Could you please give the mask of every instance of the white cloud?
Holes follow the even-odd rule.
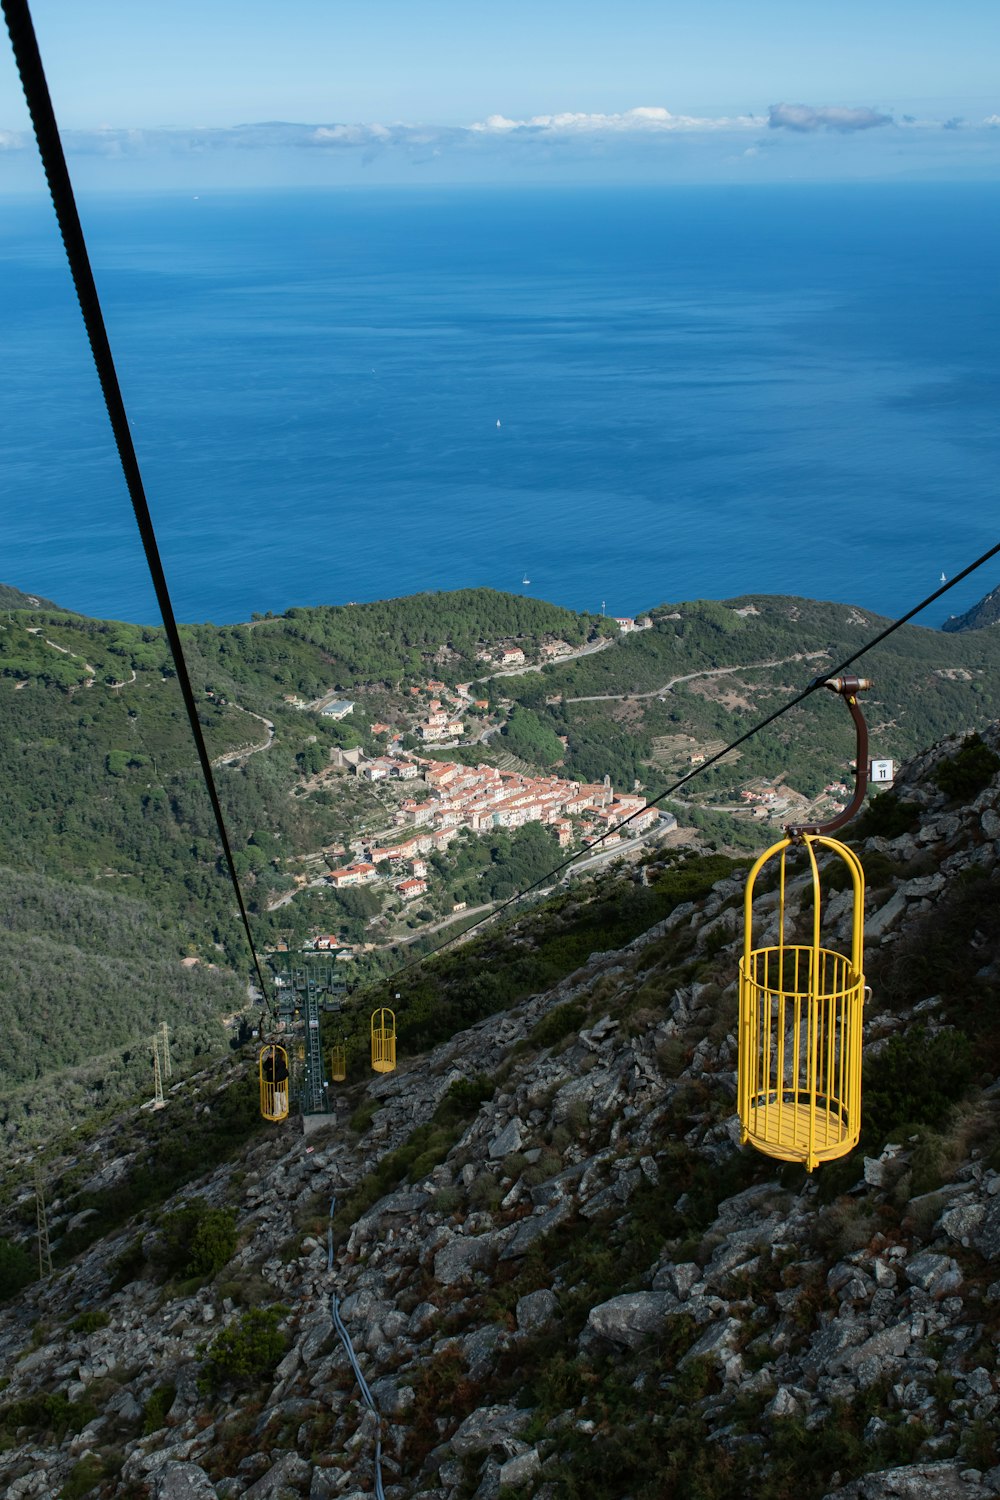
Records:
[[[843,133],[862,131],[894,123],[891,116],[879,113],[872,108],[852,108],[841,106],[825,106],[817,107],[800,104],[779,104],[770,107],[768,122],[770,129],[784,128],[799,133],[810,133],[822,130],[831,130]]]
[[[708,116],[674,113],[662,105],[644,105],[617,112],[562,111],[517,118],[497,112],[465,125],[378,121],[270,122],[178,129],[127,129],[109,126],[63,133],[67,154],[106,164],[102,169],[122,181],[155,160],[161,176],[248,174],[257,160],[262,172],[282,170],[282,180],[347,180],[372,167],[384,181],[440,159],[444,172],[462,180],[502,178],[506,172],[544,174],[631,171],[680,180],[708,179],[723,170],[765,176],[769,173],[821,172],[844,160],[840,140],[858,141],[850,150],[852,170],[895,173],[931,150],[933,160],[1000,174],[1000,160],[994,161],[1000,134],[1000,113],[964,123],[836,105],[778,104],[765,113]],[[31,134],[0,129],[0,159],[7,159],[7,177],[30,155]]]
[[[761,121],[751,116],[723,117],[697,117],[673,114],[665,108],[657,106],[641,106],[619,113],[595,113],[573,112],[538,115],[516,121],[496,113],[468,127],[471,132],[482,133],[507,134],[514,132],[556,134],[619,133],[734,130],[759,128]]]
[[[674,134],[701,135],[761,129],[762,117],[698,117],[674,114],[660,106],[643,106],[618,113],[562,112],[515,120],[498,113],[467,126],[369,122],[337,122],[318,124],[271,122],[223,127],[168,130],[123,129],[111,127],[66,132],[63,139],[69,152],[110,157],[151,152],[179,154],[225,149],[292,148],[369,153],[390,148],[421,153],[442,148],[474,149],[505,140],[530,142],[581,142],[609,139],[649,139]]]

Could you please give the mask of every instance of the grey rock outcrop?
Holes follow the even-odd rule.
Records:
[[[676,1299],[666,1292],[647,1291],[622,1295],[591,1308],[586,1325],[588,1334],[628,1348],[635,1348],[662,1328],[665,1319],[677,1306]]]
[[[907,1465],[896,1469],[871,1473],[854,1482],[829,1493],[823,1500],[981,1500],[1000,1493],[995,1479],[951,1462]]]
[[[216,1500],[216,1492],[207,1474],[199,1465],[188,1462],[168,1461],[150,1474],[149,1479],[154,1500]]]

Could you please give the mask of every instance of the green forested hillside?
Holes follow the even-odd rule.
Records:
[[[58,610],[59,606],[47,599],[25,593],[20,590],[5,584],[0,583],[0,609],[7,610],[35,609],[52,610]]]
[[[0,859],[16,867],[87,880],[114,879],[120,888],[156,901],[187,928],[197,951],[221,942],[234,960],[242,945],[185,714],[162,631],[49,611],[13,611],[0,624],[0,773],[8,795],[0,812]],[[261,911],[282,883],[282,860],[348,837],[367,795],[353,786],[337,801],[324,791],[294,796],[307,774],[326,765],[331,745],[373,745],[363,702],[354,721],[341,724],[287,705],[285,694],[311,698],[333,689],[362,693],[437,673],[458,681],[482,669],[475,652],[515,638],[531,647],[554,635],[576,643],[607,623],[529,599],[479,590],[378,604],[308,609],[233,627],[184,627],[185,648],[211,753],[264,741],[263,714],[275,727],[268,752],[218,769],[219,788],[240,872],[246,879],[251,908]]]
[[[206,671],[213,678],[270,693],[293,690],[311,698],[331,688],[348,689],[364,682],[396,682],[434,671],[449,683],[466,679],[482,669],[475,656],[478,649],[513,640],[532,645],[554,636],[579,645],[593,633],[614,633],[613,622],[528,598],[485,590],[458,590],[366,604],[289,609],[283,616],[255,616],[250,623],[228,626],[194,625],[181,628],[194,676]],[[131,670],[173,673],[163,630],[73,615],[39,600],[40,608],[27,610],[27,596],[10,589],[11,600],[2,606],[16,612],[0,625],[0,676],[40,678],[66,687],[93,678],[106,682],[127,681]]]
[[[53,1118],[148,1085],[148,1033],[163,1019],[174,1028],[180,1057],[225,1041],[217,1016],[245,1004],[248,955],[163,631],[78,616],[9,588],[0,627],[0,864],[10,867],[0,907],[0,989],[7,1026],[2,1069],[8,1130],[28,1113]],[[313,899],[269,917],[268,902],[290,884],[285,860],[346,840],[361,820],[386,816],[368,789],[353,780],[302,795],[309,775],[327,764],[331,745],[375,747],[368,726],[388,685],[440,674],[457,681],[475,675],[477,651],[516,638],[530,647],[554,636],[582,642],[599,622],[534,600],[471,591],[378,605],[289,611],[286,616],[233,627],[187,626],[182,632],[211,755],[251,746],[267,749],[216,769],[217,785],[259,943],[275,929],[301,936],[330,913]],[[311,698],[335,688],[348,689],[360,704],[356,722],[340,724],[287,704],[285,693]],[[209,961],[229,965],[225,979],[205,967]],[[198,968],[182,967],[184,956],[199,957]]]
[[[266,692],[295,690],[310,699],[329,689],[349,690],[363,683],[395,684],[433,675],[450,684],[476,677],[484,670],[476,651],[509,640],[532,647],[553,636],[579,646],[593,633],[612,633],[614,625],[598,616],[582,615],[541,601],[487,590],[461,590],[358,605],[291,609],[279,618],[255,618],[250,626],[199,627],[190,632],[205,671],[242,688]]]
[[[48,1130],[73,1118],[82,1106],[114,1103],[115,1098],[151,1085],[151,1058],[146,1042],[162,1021],[170,1026],[179,1059],[223,1050],[228,1039],[219,1017],[244,1006],[247,991],[229,970],[185,960],[185,935],[154,906],[113,892],[96,890],[0,868],[0,972],[4,1025],[0,1062],[0,1123],[8,1134],[27,1121]]]
[[[969,610],[958,616],[951,616],[944,622],[942,629],[947,632],[962,632],[987,628],[1000,622],[1000,587],[996,587]]]
[[[848,606],[782,597],[752,596],[725,602],[699,601],[655,608],[653,629],[623,638],[613,649],[503,683],[502,690],[536,711],[554,733],[568,737],[565,770],[586,779],[607,773],[620,785],[637,776],[654,792],[690,766],[690,741],[725,744],[777,709],[818,675],[823,675],[890,623],[880,616]],[[901,761],[947,733],[982,726],[1000,716],[1000,633],[983,630],[954,636],[911,624],[901,629],[852,669],[873,679],[874,686],[864,699],[874,753]],[[720,766],[699,779],[698,787],[723,795],[753,775],[786,775],[799,790],[813,795],[832,776],[841,775],[853,751],[853,732],[841,707],[821,693],[744,748],[736,766]]]

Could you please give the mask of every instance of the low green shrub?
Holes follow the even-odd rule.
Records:
[[[79,1194],[71,1204],[74,1214],[91,1207],[98,1212],[76,1229],[63,1235],[54,1254],[58,1265],[66,1264],[94,1241],[146,1209],[158,1207],[184,1185],[234,1155],[247,1140],[265,1128],[259,1112],[259,1097],[255,1077],[246,1074],[212,1094],[210,1108],[194,1117],[165,1110],[143,1118],[143,1150],[137,1154],[136,1165],[110,1187]],[[131,1279],[134,1273],[131,1263],[120,1272]]]
[[[887,791],[873,797],[851,829],[851,841],[876,836],[892,839],[914,831],[919,822],[919,808],[917,804],[905,801],[894,791]]]
[[[947,1030],[930,1036],[922,1025],[890,1038],[883,1051],[866,1064],[864,1074],[864,1106],[866,1135],[881,1141],[903,1124],[915,1123],[939,1127],[968,1090],[973,1075],[973,1055],[969,1040],[962,1032]]]
[[[200,1218],[190,1244],[190,1251],[185,1270],[189,1276],[213,1276],[230,1260],[236,1249],[236,1222],[234,1210],[229,1209],[209,1209]]]
[[[151,1249],[151,1259],[164,1278],[201,1279],[213,1276],[228,1262],[236,1249],[236,1223],[233,1209],[212,1209],[204,1200],[198,1199],[163,1217],[159,1226],[160,1232]]]
[[[469,1194],[469,1201],[471,1208],[493,1212],[498,1206],[503,1196],[503,1192],[497,1179],[489,1173],[482,1173],[472,1183]]]
[[[869,889],[876,890],[887,887],[899,872],[896,865],[890,857],[879,851],[872,851],[863,853],[862,862],[866,884]]]
[[[109,1325],[110,1319],[108,1313],[100,1309],[87,1309],[69,1324],[70,1331],[85,1335],[92,1333]]]
[[[366,1099],[353,1113],[348,1122],[349,1128],[357,1134],[362,1134],[367,1129],[380,1106],[379,1102],[373,1099]]]
[[[0,1408],[0,1430],[13,1434],[22,1427],[27,1428],[37,1440],[51,1432],[60,1443],[67,1434],[77,1434],[98,1415],[97,1407],[87,1397],[72,1403],[64,1392],[42,1392]]]
[[[434,1196],[434,1212],[445,1215],[452,1214],[460,1207],[462,1200],[462,1195],[459,1189],[453,1186],[448,1186],[437,1192]]]
[[[495,1092],[495,1081],[485,1074],[476,1074],[472,1078],[455,1080],[438,1103],[432,1118],[436,1123],[449,1123],[470,1118],[477,1113],[482,1103],[492,1098]]]
[[[286,1341],[278,1326],[287,1309],[276,1306],[268,1309],[253,1308],[247,1311],[219,1333],[209,1348],[200,1382],[206,1392],[215,1393],[225,1385],[251,1390],[271,1375],[285,1352]]]
[[[173,1404],[176,1394],[176,1387],[172,1384],[164,1384],[156,1388],[148,1398],[143,1409],[143,1433],[148,1436],[164,1427],[167,1414]]]
[[[26,1249],[19,1243],[0,1238],[0,1302],[10,1299],[36,1278],[37,1270],[36,1262]]]
[[[72,1468],[60,1492],[60,1500],[82,1500],[82,1497],[94,1491],[106,1476],[105,1464],[98,1455],[91,1453],[81,1458]]]
[[[121,1253],[110,1262],[108,1268],[111,1277],[109,1290],[116,1291],[141,1278],[146,1265],[142,1236],[137,1236],[126,1245]]]
[[[1000,767],[1000,758],[986,746],[979,735],[974,733],[966,737],[961,747],[952,757],[942,760],[933,770],[932,777],[940,789],[952,800],[969,801],[988,786]]]
[[[977,1467],[984,1471],[993,1468],[997,1463],[1000,1452],[996,1428],[988,1419],[976,1418],[966,1427],[961,1438],[959,1452],[964,1463]]]
[[[581,1003],[572,1001],[556,1006],[537,1022],[529,1035],[529,1040],[534,1047],[543,1048],[555,1046],[565,1037],[579,1031],[586,1019],[586,1009]]]

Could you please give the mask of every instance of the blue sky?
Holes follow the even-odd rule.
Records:
[[[791,178],[1000,177],[1000,5],[994,0],[846,0],[823,6],[796,0],[511,0],[267,0],[86,0],[34,0],[32,8],[56,107],[79,181],[96,186],[187,186],[284,182],[614,179],[770,181]],[[0,70],[0,190],[31,186],[35,179],[16,74],[5,50]]]

